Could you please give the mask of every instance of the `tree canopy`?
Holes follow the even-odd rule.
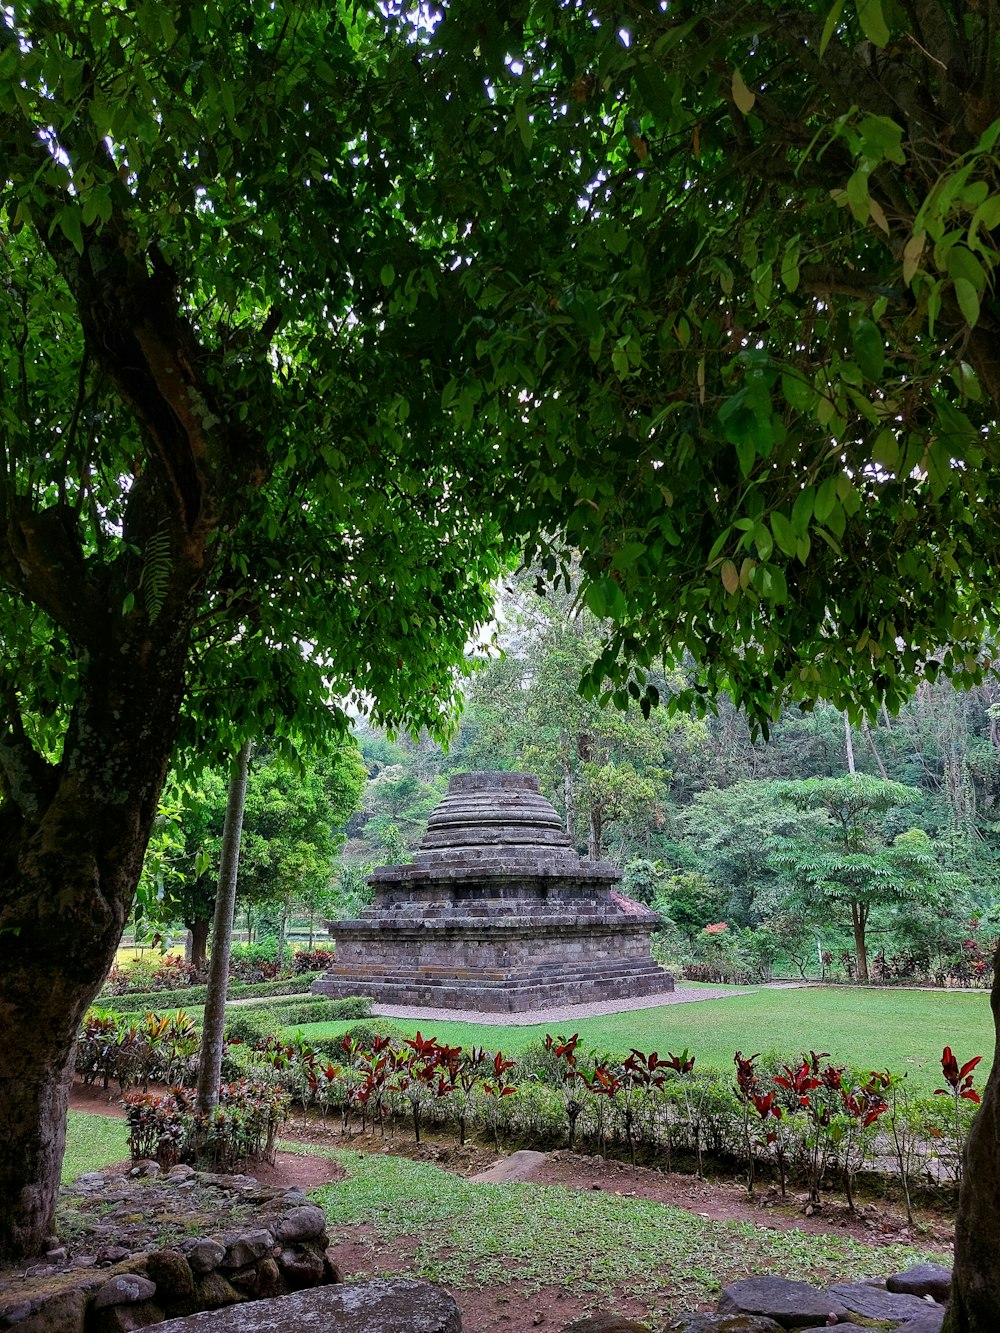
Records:
[[[187,735],[230,752],[264,713],[278,737],[328,719],[331,689],[367,702],[387,721],[436,722],[448,706],[469,623],[485,617],[502,541],[523,537],[554,579],[578,550],[585,605],[613,625],[587,680],[592,694],[655,703],[649,668],[691,653],[699,679],[670,703],[708,702],[723,687],[764,726],[786,696],[894,708],[919,674],[979,678],[998,576],[995,423],[1000,387],[996,305],[1000,59],[996,0],[798,0],[794,2],[453,0],[433,15],[392,3],[375,10],[298,0],[110,5],[84,0],[16,0],[0,13],[0,698],[0,1018],[17,1049],[0,1102],[0,1193],[19,1202],[0,1221],[0,1255],[28,1252],[50,1229],[74,1029],[110,958],[128,910],[172,748]],[[969,1141],[977,1160],[959,1224],[953,1327],[995,1327],[1000,1140],[986,1127]],[[991,1089],[976,1125],[993,1126]]]
[[[458,0],[422,40],[433,89],[446,89],[461,129],[429,165],[441,198],[466,209],[455,260],[468,308],[463,359],[442,392],[460,426],[481,415],[497,428],[524,478],[516,510],[553,575],[562,568],[557,537],[579,550],[586,605],[615,623],[588,683],[596,694],[616,675],[619,697],[645,694],[644,668],[687,650],[702,670],[696,693],[710,700],[721,686],[765,724],[782,697],[829,698],[853,711],[885,698],[894,707],[920,673],[973,681],[988,658],[982,631],[994,623],[997,541],[993,451],[988,431],[1000,393],[992,276],[997,260],[997,118],[995,5],[909,4],[684,0],[668,5],[527,3],[490,10]],[[424,137],[438,106],[428,100],[423,116],[395,134]],[[467,50],[475,9],[476,59]]]

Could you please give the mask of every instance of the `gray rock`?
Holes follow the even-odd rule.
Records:
[[[94,1296],[90,1306],[94,1310],[99,1310],[110,1306],[134,1304],[148,1300],[155,1295],[156,1289],[155,1283],[149,1279],[138,1274],[124,1273],[111,1278],[101,1286]]]
[[[163,1249],[149,1254],[146,1261],[146,1272],[156,1286],[158,1303],[173,1307],[184,1302],[183,1309],[175,1309],[173,1313],[187,1312],[191,1307],[194,1295],[193,1270],[187,1258],[176,1249]]]
[[[183,1243],[180,1249],[185,1256],[193,1272],[197,1274],[206,1274],[212,1272],[221,1265],[226,1252],[225,1247],[217,1241],[206,1237]]]
[[[920,1298],[910,1295],[894,1293],[858,1283],[835,1284],[830,1291],[846,1308],[851,1314],[860,1315],[866,1318],[883,1321],[914,1319],[927,1315],[928,1303]]]
[[[309,1250],[297,1248],[288,1248],[282,1250],[278,1256],[278,1266],[289,1288],[295,1290],[322,1284],[325,1274],[324,1257]]]
[[[136,1304],[111,1306],[92,1314],[88,1320],[87,1328],[89,1333],[132,1333],[161,1323],[164,1316],[164,1310],[152,1301],[145,1301]]]
[[[161,1169],[159,1165],[155,1160],[149,1159],[139,1159],[134,1161],[131,1169],[128,1174],[134,1178],[146,1177],[153,1178],[158,1177],[161,1173]]]
[[[781,1333],[782,1326],[768,1317],[757,1315],[728,1315],[695,1313],[681,1316],[666,1326],[665,1333]],[[838,1330],[846,1326],[838,1326]]]
[[[167,1174],[169,1179],[176,1180],[185,1180],[191,1177],[195,1174],[194,1168],[187,1164],[179,1163],[171,1167]]]
[[[846,1307],[832,1295],[808,1284],[772,1275],[738,1280],[724,1288],[717,1303],[720,1314],[757,1314],[767,1316],[785,1328],[819,1327],[846,1319],[848,1315]]]
[[[274,1244],[273,1234],[267,1230],[256,1230],[239,1235],[228,1243],[220,1266],[224,1269],[242,1269],[270,1252]]]
[[[475,1183],[501,1183],[529,1179],[540,1166],[546,1162],[547,1154],[539,1151],[519,1150],[491,1166],[469,1178]]]
[[[945,1306],[929,1306],[926,1314],[913,1320],[908,1320],[903,1324],[898,1326],[896,1333],[940,1333],[944,1320]]]
[[[890,1292],[913,1295],[919,1297],[930,1296],[937,1302],[946,1303],[950,1295],[952,1275],[951,1269],[940,1265],[921,1263],[899,1273],[891,1275],[886,1281],[886,1289]]]
[[[315,1205],[306,1205],[292,1208],[283,1214],[274,1231],[276,1240],[283,1243],[318,1238],[326,1234],[326,1218],[322,1209]]]
[[[159,1326],[158,1333],[375,1333],[462,1333],[461,1318],[452,1296],[442,1288],[419,1280],[379,1280],[323,1287],[166,1321]]]

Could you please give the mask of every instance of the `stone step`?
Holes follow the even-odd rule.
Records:
[[[156,1325],[157,1333],[374,1333],[415,1333],[462,1333],[461,1319],[456,1303],[448,1291],[425,1281],[398,1279],[377,1279],[368,1281],[325,1286],[172,1319]]]

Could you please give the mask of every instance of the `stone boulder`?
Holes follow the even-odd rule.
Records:
[[[159,1325],[158,1333],[375,1333],[462,1333],[460,1314],[452,1296],[442,1288],[423,1281],[381,1279],[313,1289],[165,1321]]]
[[[718,1302],[719,1314],[749,1314],[766,1316],[787,1329],[824,1326],[849,1320],[848,1309],[833,1295],[809,1284],[772,1275],[739,1280],[724,1288]]]
[[[885,1286],[889,1292],[907,1294],[919,1297],[929,1296],[937,1302],[944,1304],[950,1297],[952,1274],[951,1269],[940,1265],[922,1263],[887,1278]]]
[[[925,1299],[907,1294],[898,1294],[863,1283],[843,1283],[834,1285],[830,1290],[852,1315],[881,1322],[904,1321],[927,1317],[929,1312],[933,1315],[933,1308]]]

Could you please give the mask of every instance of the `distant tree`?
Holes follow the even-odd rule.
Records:
[[[940,872],[930,839],[920,830],[898,836],[888,845],[881,832],[886,813],[918,800],[918,792],[901,784],[857,774],[839,778],[813,779],[780,784],[780,794],[795,810],[823,812],[828,822],[823,836],[775,838],[770,851],[770,863],[793,879],[796,899],[821,921],[838,914],[848,914],[854,938],[859,981],[869,981],[867,930],[872,909],[882,906],[903,904],[915,898],[927,899],[941,888]]]
[[[729,787],[700,793],[682,813],[683,835],[697,858],[697,864],[711,882],[728,893],[723,915],[742,925],[757,925],[783,906],[785,891],[768,859],[767,848],[776,837],[809,839],[814,831],[826,825],[824,814],[798,810],[782,797],[780,783],[744,780]]]
[[[333,754],[319,757],[296,772],[264,747],[256,754],[247,791],[238,890],[241,903],[276,908],[279,965],[283,957],[287,920],[294,900],[319,896],[330,884],[346,821],[360,803],[366,773],[356,743],[349,738]]]

